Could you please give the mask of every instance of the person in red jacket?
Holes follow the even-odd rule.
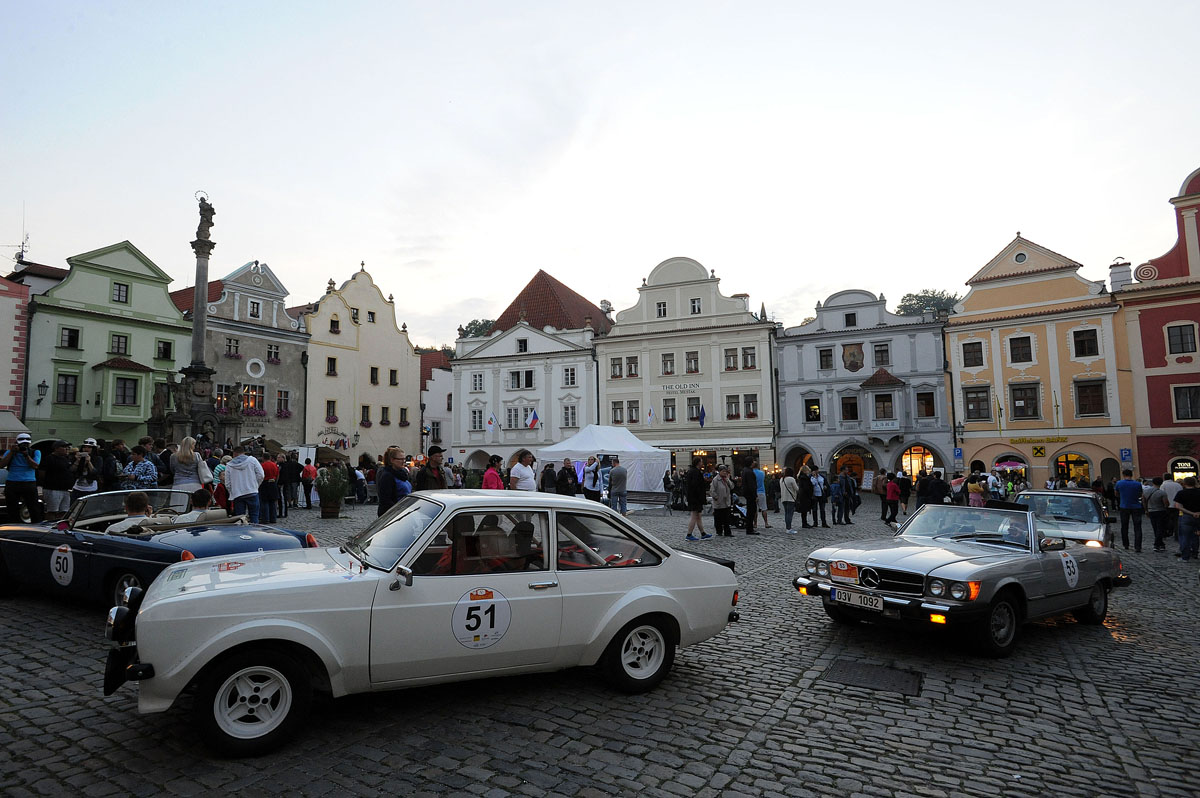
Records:
[[[506,486],[500,472],[500,468],[503,458],[499,455],[492,455],[489,459],[488,466],[483,476],[482,485],[482,489],[487,489],[504,490]]]
[[[887,515],[882,520],[889,522],[895,522],[897,518],[901,488],[894,473],[888,473],[885,489],[885,508]]]
[[[259,487],[260,521],[267,524],[273,524],[277,521],[279,490],[278,482],[279,474],[279,467],[272,457],[264,455],[260,460],[264,476],[263,480]]]
[[[312,463],[311,458],[306,458],[301,473],[301,482],[307,509],[312,509],[311,497],[314,483],[317,476],[317,469]]]

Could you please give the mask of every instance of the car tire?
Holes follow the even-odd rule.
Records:
[[[1000,658],[1005,657],[1012,653],[1019,635],[1021,624],[1021,609],[1018,595],[1010,589],[1001,592],[992,600],[985,617],[978,627],[978,642],[982,653],[989,657]]]
[[[672,667],[675,655],[676,637],[674,631],[664,619],[653,617],[643,617],[626,624],[611,641],[601,661],[602,669],[610,683],[620,691],[631,694],[643,693],[652,689],[664,679]]]
[[[194,706],[197,725],[202,740],[218,754],[233,757],[257,756],[271,751],[292,737],[307,716],[312,703],[312,680],[304,666],[294,657],[283,651],[266,646],[238,651],[222,659],[206,670],[199,683]]]
[[[110,579],[109,584],[108,598],[111,599],[109,606],[115,606],[120,605],[124,591],[130,587],[134,587],[145,588],[146,586],[138,575],[132,572],[123,571],[117,573]]]
[[[823,608],[828,617],[836,623],[840,625],[851,626],[855,626],[859,624],[859,620],[843,609],[823,602]]]
[[[1092,625],[1102,624],[1106,617],[1108,605],[1108,591],[1103,583],[1097,582],[1089,595],[1088,604],[1073,611],[1073,615],[1080,623]]]

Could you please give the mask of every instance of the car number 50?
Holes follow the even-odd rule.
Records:
[[[500,641],[508,630],[511,619],[511,611],[509,602],[499,591],[488,587],[480,587],[463,594],[455,606],[452,616],[452,631],[457,641],[465,647],[472,649],[485,649]]]
[[[73,577],[73,554],[69,545],[64,544],[57,547],[51,555],[50,568],[52,576],[57,583],[63,586],[69,585]]]

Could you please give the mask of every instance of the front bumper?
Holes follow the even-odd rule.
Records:
[[[918,623],[928,626],[961,626],[975,623],[986,617],[987,609],[986,605],[974,602],[969,603],[933,600],[923,597],[907,597],[893,596],[852,585],[840,585],[800,576],[793,580],[793,585],[802,595],[819,597],[826,606],[835,607],[860,619]],[[843,589],[878,598],[883,609],[877,611],[835,601],[830,595],[833,588]]]

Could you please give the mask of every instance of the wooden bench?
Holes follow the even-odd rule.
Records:
[[[666,509],[669,515],[671,513],[670,500],[670,493],[663,491],[628,491],[626,495],[626,500],[628,505],[632,505],[636,504],[660,506]]]

